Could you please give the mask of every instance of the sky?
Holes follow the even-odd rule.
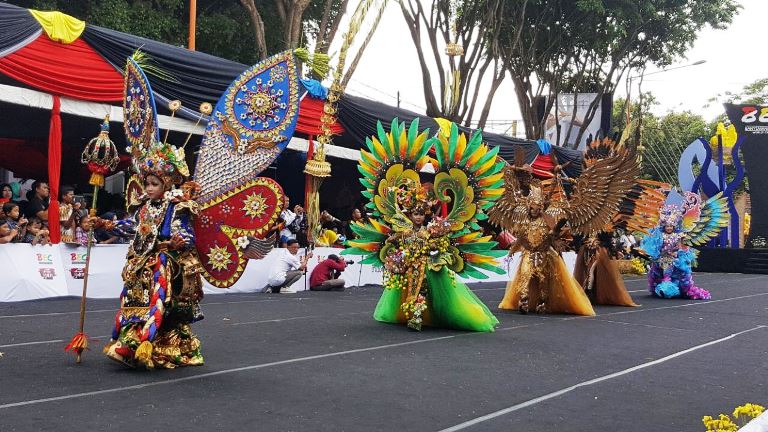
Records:
[[[704,64],[667,71],[645,77],[641,90],[653,93],[660,103],[653,111],[660,116],[671,110],[678,111],[689,110],[711,120],[722,112],[722,106],[717,104],[704,108],[710,98],[726,91],[739,91],[743,86],[761,78],[768,78],[768,57],[764,53],[762,30],[768,17],[768,0],[741,0],[742,9],[727,30],[702,29],[696,42],[687,54],[687,59],[681,59],[667,69],[691,64],[704,59]],[[346,90],[350,93],[394,105],[400,92],[401,107],[421,113],[425,111],[421,75],[416,52],[397,3],[390,0],[379,26]],[[521,119],[512,84],[508,78],[496,93],[490,115],[492,126],[487,128],[497,132],[505,132],[513,119]],[[622,82],[616,96],[623,97],[625,86]],[[649,66],[647,74],[660,70]],[[638,94],[635,86],[633,94]]]

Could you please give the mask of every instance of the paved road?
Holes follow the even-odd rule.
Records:
[[[370,318],[381,288],[367,287],[337,293],[264,294],[207,296],[204,306],[206,319],[194,326],[203,344],[206,366],[170,371],[129,371],[103,357],[99,350],[109,333],[116,301],[90,301],[86,332],[97,339],[80,366],[62,349],[77,327],[79,300],[73,298],[0,304],[0,431],[78,430],[289,431],[701,431],[701,416],[726,412],[745,402],[768,403],[768,276],[733,274],[698,274],[697,283],[713,292],[713,301],[660,300],[646,296],[644,279],[628,280],[627,285],[640,308],[598,307],[596,317],[520,315],[495,309],[504,291],[500,284],[478,284],[471,287],[495,311],[502,324],[493,335],[430,329],[417,334],[399,326],[380,324]]]

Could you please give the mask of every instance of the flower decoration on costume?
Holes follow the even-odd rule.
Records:
[[[185,158],[185,153],[183,148],[179,148],[167,143],[163,143],[153,142],[147,152],[140,156],[139,169],[142,177],[153,175],[161,179],[167,185],[178,185],[182,183],[184,179],[189,176],[189,170]]]
[[[245,249],[250,245],[250,241],[247,236],[241,236],[236,239],[237,246],[241,249]]]
[[[247,196],[243,202],[244,205],[242,209],[246,215],[252,218],[257,218],[261,217],[268,210],[267,199],[262,194],[252,193],[251,195]]]

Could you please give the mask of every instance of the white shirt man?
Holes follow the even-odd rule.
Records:
[[[268,285],[264,287],[263,292],[270,290],[274,293],[280,293],[282,288],[288,288],[300,278],[303,274],[308,260],[313,255],[310,253],[302,258],[297,255],[299,248],[299,243],[294,239],[288,241],[287,247],[282,249],[278,259],[273,268],[268,279]],[[293,291],[284,291],[288,293]]]
[[[629,234],[624,234],[620,237],[620,241],[624,250],[627,251],[631,250],[632,247],[636,245],[636,240],[632,234],[631,233]]]

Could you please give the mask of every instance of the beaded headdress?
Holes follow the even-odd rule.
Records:
[[[168,143],[160,143],[154,142],[150,146],[143,154],[139,155],[139,159],[137,162],[141,177],[144,178],[149,175],[153,175],[161,179],[166,186],[171,185],[180,185],[190,174],[185,159],[184,147],[176,147]]]
[[[672,205],[667,205],[661,208],[659,220],[659,225],[663,227],[666,226],[672,226],[677,227],[680,223],[682,219],[683,214],[679,206]]]
[[[431,188],[426,187],[420,183],[414,181],[410,179],[406,179],[406,181],[396,188],[395,192],[398,205],[403,212],[407,214],[416,212],[417,213],[431,214],[432,208],[437,202],[433,195]]]
[[[698,194],[691,192],[686,192],[683,197],[683,202],[677,205],[666,205],[660,210],[659,226],[673,226],[677,228],[685,227],[693,220],[698,219],[701,211],[702,200]],[[688,221],[686,224],[686,217]]]

